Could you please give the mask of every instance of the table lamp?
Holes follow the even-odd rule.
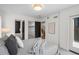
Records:
[[[3,34],[3,36],[7,36],[5,35],[10,32],[10,28],[2,28],[1,31]]]

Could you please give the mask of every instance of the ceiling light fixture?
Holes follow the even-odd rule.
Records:
[[[45,6],[42,4],[33,4],[32,7],[34,10],[38,11],[43,10],[41,9]]]

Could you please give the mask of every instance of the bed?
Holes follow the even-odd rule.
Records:
[[[15,55],[30,55],[29,51],[30,51],[34,42],[34,39],[30,40],[25,39],[27,40],[22,40],[24,45],[24,48],[19,48],[18,46],[17,50],[17,54],[12,54]],[[5,38],[0,38],[0,55],[11,55],[8,50],[6,46],[5,45],[5,40],[9,37],[3,37]]]

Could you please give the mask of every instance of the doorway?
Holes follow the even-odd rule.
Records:
[[[45,22],[33,21],[29,21],[28,24],[28,39],[39,38],[45,39]]]
[[[23,40],[25,39],[25,21],[23,20],[15,20],[15,35],[18,36]]]

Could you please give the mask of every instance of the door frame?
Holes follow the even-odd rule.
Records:
[[[70,31],[69,36],[69,50],[71,50],[75,52],[79,53],[79,48],[73,47],[74,34],[74,18],[79,17],[79,15],[72,15],[74,16],[70,16],[70,20],[69,23],[70,21],[69,28],[69,33]]]

